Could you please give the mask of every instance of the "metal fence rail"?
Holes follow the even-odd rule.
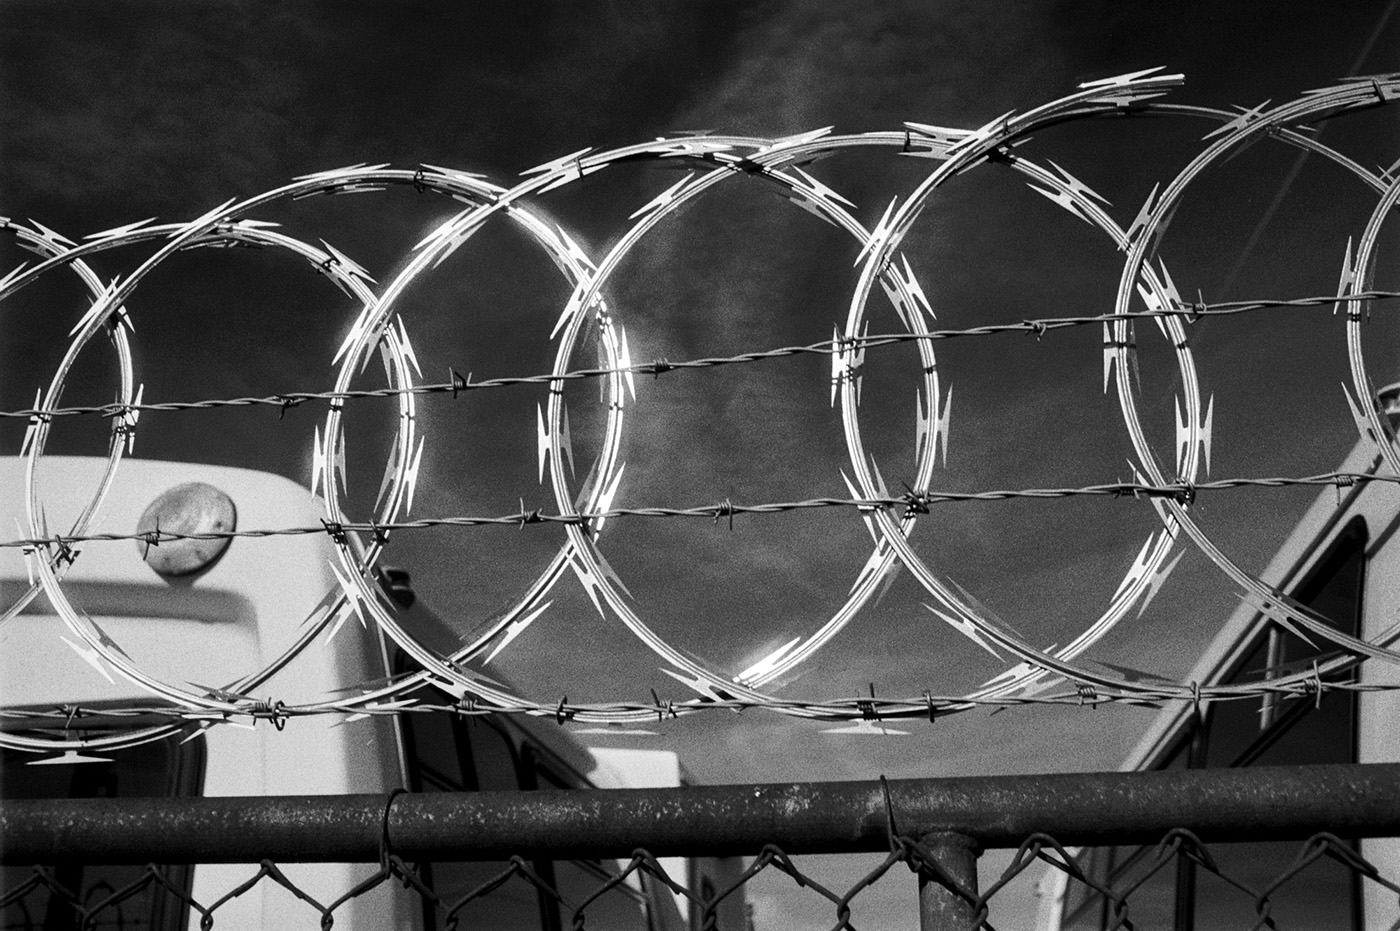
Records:
[[[1106,927],[1132,928],[1131,892],[1178,860],[1222,876],[1205,844],[1250,841],[1304,841],[1288,870],[1261,888],[1223,877],[1252,903],[1258,927],[1275,927],[1270,895],[1315,861],[1330,857],[1358,877],[1400,893],[1397,886],[1341,839],[1400,836],[1400,764],[1351,764],[1223,770],[1073,774],[619,790],[451,793],[292,797],[17,800],[0,807],[0,860],[4,865],[262,863],[258,873],[210,906],[186,900],[210,928],[220,905],[263,880],[282,884],[320,911],[322,928],[332,925],[336,907],[392,879],[405,884],[449,919],[468,903],[490,895],[507,881],[523,881],[563,898],[528,865],[537,859],[618,859],[629,864],[621,876],[644,875],[682,895],[694,895],[655,860],[667,856],[758,855],[735,885],[695,904],[701,927],[714,927],[717,904],[763,869],[778,869],[832,901],[836,928],[851,927],[851,901],[900,862],[919,874],[922,928],[989,928],[989,902],[1008,881],[1031,867],[1055,866],[1102,898]],[[151,886],[174,891],[161,868],[147,867],[124,889],[87,901],[38,866],[28,878],[0,898],[7,908],[44,889],[71,902],[77,927],[99,927],[100,912]],[[312,862],[379,862],[380,871],[327,906],[301,893],[276,865]],[[841,895],[814,883],[789,861],[789,854],[889,851],[882,866]],[[450,902],[441,901],[410,864],[426,860],[507,860],[500,878]],[[1067,846],[1158,844],[1128,885],[1115,888],[1095,879]],[[983,850],[1017,849],[1003,878],[979,892],[976,860]],[[576,927],[587,928],[587,901],[569,903]],[[601,883],[596,896],[622,879]]]
[[[1093,773],[667,788],[270,797],[14,800],[0,807],[0,858],[6,866],[77,861],[227,863],[271,859],[283,862],[375,862],[383,845],[406,858],[492,859],[508,855],[624,859],[640,846],[661,857],[749,854],[771,842],[794,854],[873,852],[888,849],[891,832],[916,838],[935,833],[963,835],[982,849],[1015,848],[1029,835],[1043,832],[1071,845],[1154,842],[1172,828],[1185,827],[1205,841],[1291,840],[1326,831],[1349,837],[1400,837],[1400,763],[1206,770]]]

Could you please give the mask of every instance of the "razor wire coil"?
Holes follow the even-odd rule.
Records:
[[[902,130],[839,136],[823,129],[774,140],[708,134],[660,139],[603,152],[588,148],[529,170],[509,189],[473,174],[427,165],[412,170],[362,165],[311,174],[255,197],[227,201],[188,223],[130,223],[75,242],[40,224],[0,223],[41,260],[0,277],[0,300],[61,266],[77,272],[93,298],[52,381],[30,408],[0,412],[0,417],[25,420],[27,529],[0,547],[21,548],[37,579],[4,616],[12,617],[42,591],[84,648],[159,700],[180,720],[126,734],[43,737],[0,733],[0,745],[36,751],[112,750],[249,712],[250,694],[319,637],[333,635],[351,614],[371,620],[421,671],[347,700],[270,704],[269,718],[407,708],[409,691],[429,683],[481,709],[560,715],[568,702],[535,701],[499,688],[465,665],[508,642],[543,612],[551,588],[572,573],[604,616],[610,611],[700,697],[663,706],[671,714],[716,707],[764,707],[804,717],[869,720],[871,705],[789,701],[761,688],[819,651],[863,610],[896,568],[907,568],[937,605],[932,611],[981,647],[1005,649],[1018,662],[970,694],[939,699],[938,712],[1039,700],[1054,682],[1073,682],[1079,701],[1200,701],[1200,687],[1183,683],[1153,684],[1087,665],[1078,657],[1157,592],[1183,533],[1268,615],[1313,634],[1340,651],[1321,671],[1336,674],[1361,657],[1394,663],[1398,624],[1368,642],[1344,633],[1236,565],[1198,524],[1190,508],[1199,492],[1248,487],[1393,483],[1400,474],[1400,452],[1392,429],[1376,405],[1361,346],[1362,305],[1400,295],[1369,287],[1382,221],[1400,199],[1400,180],[1366,169],[1300,131],[1316,120],[1389,103],[1400,96],[1400,75],[1348,80],[1279,106],[1235,113],[1161,102],[1182,78],[1153,70],[1093,82],[1024,114],[1009,113],[971,131],[908,122]],[[601,296],[610,276],[637,242],[685,204],[736,176],[758,179],[860,242],[860,276],[846,320],[828,342],[700,359],[633,363],[625,329]],[[876,544],[845,603],[824,623],[741,677],[715,671],[672,646],[637,614],[598,545],[603,523],[617,517],[722,517],[853,506],[867,523]],[[164,540],[328,534],[337,552],[339,581],[271,664],[216,689],[178,686],[151,678],[63,594],[63,576],[86,543],[117,539]],[[730,502],[689,508],[612,506],[623,476],[621,440],[635,377],[810,354],[830,356],[832,404],[839,397],[851,472],[847,496],[746,505]],[[139,284],[161,263],[187,248],[270,244],[299,256],[362,306],[332,361],[338,373],[332,390],[180,402],[145,402],[130,349],[138,318],[126,305]],[[1135,454],[1132,480],[1078,487],[953,493],[933,490],[933,469],[947,450],[949,408],[932,348],[940,340],[1018,332],[1041,338],[1055,329],[1102,325],[1105,392],[1113,382]],[[1322,297],[1224,302],[1185,301],[1155,251],[1174,208],[1194,178],[1238,147],[1263,136],[1329,157],[1380,196],[1354,254],[1349,245],[1338,293]],[[1184,325],[1208,316],[1323,305],[1344,306],[1355,419],[1386,472],[1207,480],[1213,400],[1204,398]],[[991,163],[1016,171],[1039,193],[1107,236],[1126,257],[1112,313],[940,330],[933,310],[900,246],[936,189],[965,172]],[[1146,497],[1161,518],[1105,609],[1070,643],[1042,651],[927,564],[908,542],[918,517],[940,502],[1088,496]],[[101,534],[87,532],[135,438],[142,413],[262,405],[286,410],[312,400],[329,402],[323,431],[317,427],[311,487],[326,499],[323,526],[199,534]],[[572,292],[549,338],[558,342],[553,372],[477,381],[450,368],[447,383],[422,382],[407,323],[395,308],[399,298],[499,213],[517,224],[562,273]],[[393,532],[434,526],[561,524],[568,539],[524,595],[463,647],[447,655],[431,650],[403,628],[378,592],[375,567]],[[539,415],[540,468],[549,468],[556,511],[526,510],[512,516],[408,518],[425,445],[417,420],[418,397],[521,384],[547,384],[550,399]],[[1210,144],[1166,188],[1155,188],[1130,226],[1117,225],[1099,196],[1058,164],[1044,169],[1026,155],[1031,131],[1075,120],[1128,114],[1206,118],[1222,124],[1204,138]],[[248,215],[274,201],[382,190],[393,185],[437,192],[467,205],[415,246],[406,265],[384,286],[335,246],[300,243]],[[862,441],[858,396],[867,349],[913,342],[922,364],[915,478],[908,495],[890,495]],[[596,263],[567,232],[532,209],[536,198],[606,169],[638,161],[681,164],[688,173],[632,215],[633,224]],[[87,414],[112,420],[107,466],[90,502],[68,533],[52,534],[45,521],[34,474],[55,419]],[[801,169],[816,159],[860,146],[931,159],[933,171],[867,230],[848,210],[851,202]],[[397,406],[396,431],[372,518],[354,519],[344,505],[345,403],[373,398],[393,399]],[[1174,353],[1183,393],[1175,454],[1161,458],[1146,436],[1129,370],[1135,363],[1134,322],[1151,318]],[[566,381],[600,380],[606,409],[603,437],[589,479],[575,488],[563,462],[572,460],[563,396]],[[112,404],[62,407],[58,401],[79,351],[105,331],[118,355],[118,397]],[[99,251],[145,242],[161,244],[135,271],[104,285],[84,262]],[[662,702],[570,705],[570,720],[618,724],[651,720]],[[867,302],[879,283],[907,332],[869,335]],[[1314,670],[1251,684],[1252,695],[1322,686]],[[352,385],[375,352],[383,355],[389,387],[363,390]],[[581,339],[595,335],[603,358],[595,369],[569,367]],[[935,716],[931,698],[899,701],[879,716]]]

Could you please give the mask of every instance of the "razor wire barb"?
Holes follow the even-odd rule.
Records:
[[[309,401],[341,402],[355,400],[450,394],[455,398],[467,391],[527,385],[552,385],[558,382],[599,379],[625,374],[659,376],[674,371],[698,370],[807,355],[836,355],[855,349],[879,348],[916,342],[1021,333],[1039,336],[1067,328],[1175,316],[1192,322],[1209,317],[1232,316],[1266,309],[1322,307],[1350,300],[1376,301],[1400,298],[1400,291],[1369,290],[1361,293],[1299,298],[1221,302],[1128,313],[1029,319],[1015,323],[931,330],[926,332],[874,334],[719,356],[680,360],[663,359],[621,367],[597,367],[576,369],[557,374],[541,374],[474,379],[450,369],[447,382],[416,384],[407,388],[379,388],[321,392],[291,391],[272,395],[129,404],[117,402],[105,404],[0,411],[0,419],[56,418],[89,415],[113,419],[134,412],[177,412],[253,406],[275,407],[283,412]]]
[[[1185,536],[1266,615],[1324,640],[1338,658],[1240,689],[1313,689],[1363,659],[1400,664],[1400,621],[1363,642],[1238,566],[1197,523],[1193,504],[1199,491],[1298,485],[1353,487],[1400,477],[1400,445],[1376,402],[1360,342],[1364,305],[1400,294],[1371,288],[1381,223],[1400,199],[1400,183],[1390,170],[1372,171],[1309,136],[1310,123],[1400,100],[1400,74],[1349,79],[1282,104],[1238,112],[1164,102],[1183,77],[1153,69],[1085,83],[1063,97],[968,130],[911,122],[893,131],[834,136],[828,128],[775,139],[709,134],[667,137],[605,151],[586,149],[528,170],[510,188],[453,168],[358,165],[313,173],[244,200],[230,199],[188,223],[135,222],[73,241],[40,224],[0,223],[41,260],[0,277],[0,298],[61,267],[79,276],[92,297],[53,380],[28,409],[2,412],[25,421],[27,529],[4,546],[22,548],[35,578],[5,619],[42,591],[76,643],[69,643],[96,668],[115,672],[187,719],[209,723],[247,712],[277,721],[305,714],[404,707],[410,691],[431,684],[482,710],[509,710],[612,725],[652,720],[663,702],[579,706],[521,698],[469,669],[469,663],[500,651],[550,606],[547,596],[560,579],[574,574],[601,615],[612,615],[660,658],[666,672],[700,695],[676,707],[762,706],[804,717],[859,719],[940,713],[1039,695],[1054,681],[1070,682],[1081,705],[1107,694],[1142,700],[1201,701],[1196,683],[1155,683],[1089,665],[1079,657],[1137,608],[1140,614],[1172,569],[1175,546]],[[321,527],[229,532],[228,537],[324,533],[332,540],[336,581],[274,660],[219,689],[165,681],[144,670],[66,595],[62,580],[86,541],[127,538],[153,545],[187,537],[158,529],[130,536],[89,533],[145,412],[260,405],[286,410],[313,399],[330,402],[314,443],[311,489],[325,504]],[[633,363],[625,329],[602,295],[610,277],[637,242],[680,207],[733,178],[754,179],[851,236],[861,248],[848,314],[832,341],[681,362]],[[610,517],[732,517],[830,507],[855,507],[870,528],[875,547],[845,602],[821,626],[737,675],[716,670],[674,646],[642,618],[598,545],[601,526]],[[689,508],[614,508],[623,474],[621,442],[635,376],[803,354],[829,355],[851,469],[847,496],[753,505],[720,504]],[[337,375],[330,391],[145,404],[130,344],[137,330],[127,303],[143,279],[165,259],[186,248],[231,245],[272,246],[309,264],[362,307],[332,360]],[[941,339],[1022,331],[1040,337],[1054,329],[1102,325],[1105,393],[1113,383],[1134,455],[1132,481],[1079,487],[960,493],[931,491],[940,450],[946,465],[949,409],[933,352]],[[1156,250],[1183,192],[1201,172],[1261,137],[1331,159],[1379,198],[1366,230],[1346,253],[1337,293],[1323,297],[1209,304],[1184,300]],[[1207,316],[1322,305],[1343,309],[1356,425],[1381,460],[1375,472],[1207,481],[1214,400],[1204,394],[1185,325]],[[950,330],[934,329],[934,312],[901,245],[938,188],[983,165],[1008,170],[1125,253],[1123,271],[1111,313]],[[917,521],[936,503],[1092,495],[1148,498],[1161,518],[1108,604],[1071,642],[1041,650],[928,564],[909,542]],[[439,266],[494,216],[514,222],[557,268],[571,294],[549,338],[558,345],[551,373],[477,381],[451,370],[448,383],[424,384],[398,301],[412,283]],[[953,703],[937,708],[930,694],[901,706],[793,703],[762,688],[812,656],[855,619],[903,567],[936,605],[925,605],[969,640],[1014,664]],[[567,540],[527,592],[447,656],[430,649],[403,626],[378,589],[376,567],[392,532],[445,524],[560,524]],[[426,443],[416,418],[416,397],[514,384],[548,384],[550,400],[538,410],[539,472],[549,470],[556,508],[504,516],[408,519]],[[1090,119],[1148,114],[1214,121],[1200,154],[1168,185],[1155,187],[1127,228],[1105,212],[1106,201],[1059,165],[1033,162],[1032,132]],[[394,185],[446,195],[464,206],[416,245],[384,286],[332,245],[301,242],[248,215],[274,201],[379,191]],[[293,703],[248,697],[323,635],[328,641],[351,615],[376,628],[420,670],[347,699]],[[865,448],[858,414],[860,373],[868,348],[913,343],[922,364],[915,466],[907,495],[891,496]],[[683,167],[688,173],[628,218],[632,224],[599,260],[533,206],[544,194],[608,169],[639,162]],[[67,534],[49,533],[34,476],[55,420],[80,413],[112,418],[106,469],[88,506]],[[859,146],[929,159],[930,172],[868,228],[853,216],[846,199],[802,169],[821,158]],[[345,402],[373,396],[396,402],[396,430],[380,496],[367,520],[345,513]],[[1176,362],[1178,423],[1174,455],[1161,457],[1148,440],[1128,371],[1137,361],[1132,326],[1139,318],[1154,319]],[[573,459],[561,385],[580,379],[598,379],[607,408],[591,476],[576,488],[562,461]],[[119,389],[114,404],[64,408],[57,403],[80,350],[104,333],[117,357]],[[116,749],[175,732],[174,723],[122,735],[54,739],[0,733],[0,745],[31,751]],[[160,244],[133,272],[105,283],[85,262],[99,251],[144,242]],[[866,302],[878,285],[908,332],[869,336]],[[375,353],[382,354],[389,387],[362,391],[351,384]],[[601,363],[587,370],[569,365],[582,340],[595,337]]]

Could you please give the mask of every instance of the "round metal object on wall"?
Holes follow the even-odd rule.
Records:
[[[198,481],[172,486],[147,505],[138,523],[136,533],[198,534],[231,532],[236,529],[236,508],[230,497],[215,486]],[[208,567],[219,558],[229,545],[231,539],[225,537],[208,539],[181,539],[137,542],[143,558],[154,571],[165,577],[178,577],[192,574]]]

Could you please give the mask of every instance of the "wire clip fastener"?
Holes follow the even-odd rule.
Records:
[[[348,544],[346,528],[342,523],[328,520],[323,518],[320,521],[326,532],[337,545],[344,546]]]
[[[1179,503],[1187,508],[1194,503],[1197,495],[1197,489],[1194,483],[1179,477],[1173,484],[1175,487],[1169,495]]]
[[[925,492],[918,492],[905,485],[906,491],[900,498],[904,505],[904,516],[930,513],[930,496]]]
[[[925,691],[923,695],[926,703],[928,719],[931,724],[936,720],[937,712],[933,696],[931,691]]]
[[[381,546],[386,546],[389,541],[389,529],[380,525],[375,520],[371,520],[369,523],[375,543]]]

